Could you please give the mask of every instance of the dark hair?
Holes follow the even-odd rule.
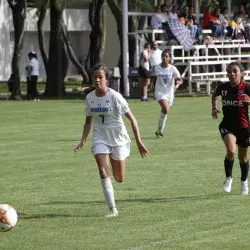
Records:
[[[162,11],[164,8],[168,8],[167,4],[163,4],[160,6],[161,8]]]
[[[91,76],[92,76],[94,71],[98,70],[102,70],[106,73],[105,74],[107,80],[109,77],[109,71],[106,65],[102,63],[99,63],[95,65],[91,70]]]
[[[161,55],[162,57],[164,53],[168,53],[169,57],[173,57],[171,55],[171,51],[169,49],[165,49],[165,51],[164,49]]]
[[[238,61],[234,61],[232,62],[227,66],[226,71],[228,71],[228,68],[231,66],[238,66],[238,67],[242,73],[243,72],[245,71],[245,70],[242,64]],[[242,79],[243,81],[244,77],[243,75],[241,79]]]
[[[234,65],[239,67],[239,68],[241,72],[245,71],[245,70],[242,64],[238,61],[234,61],[230,63],[227,67],[227,70],[230,66],[234,66]]]
[[[151,47],[151,44],[149,43],[145,43],[144,45],[144,49],[149,48],[147,47]]]
[[[29,52],[28,55],[28,57],[33,57],[37,59],[37,54],[34,52]]]

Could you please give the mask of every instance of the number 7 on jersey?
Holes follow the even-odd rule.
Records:
[[[98,115],[101,117],[102,121],[103,124],[104,122],[104,117],[106,116],[102,115]]]

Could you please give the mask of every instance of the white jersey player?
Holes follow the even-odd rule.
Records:
[[[125,175],[125,159],[130,155],[130,139],[122,118],[123,113],[127,117],[131,124],[134,135],[137,143],[138,149],[142,157],[147,156],[148,151],[141,141],[139,130],[136,119],[129,108],[127,101],[117,92],[107,87],[108,77],[108,70],[105,65],[101,64],[94,67],[93,71],[92,79],[95,89],[87,95],[85,112],[86,116],[86,119],[81,140],[79,144],[74,151],[76,152],[80,151],[85,144],[93,121],[93,135],[92,152],[96,160],[99,170],[103,191],[110,210],[108,217],[118,216],[118,212],[115,203],[113,186],[110,178],[109,163],[111,163],[114,179],[118,182],[123,182]]]
[[[177,68],[173,65],[169,64],[170,58],[170,51],[165,49],[162,53],[162,63],[154,67],[153,70],[155,77],[155,88],[154,95],[156,100],[157,100],[161,107],[161,111],[157,129],[155,133],[157,137],[163,137],[163,133],[167,119],[167,117],[170,107],[173,104],[174,96],[175,91],[182,82],[181,78],[180,73]]]

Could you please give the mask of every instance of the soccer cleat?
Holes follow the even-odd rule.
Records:
[[[241,181],[241,195],[248,195],[249,190],[248,185],[248,180],[244,181]]]
[[[118,210],[116,208],[112,208],[111,207],[110,212],[107,216],[106,214],[106,218],[108,218],[118,216]]]
[[[224,189],[224,192],[229,193],[231,192],[232,180],[234,180],[230,177],[226,177],[226,179],[224,183],[224,187],[223,185]]]
[[[158,138],[164,137],[162,136],[164,135],[160,132],[156,131],[155,134]]]

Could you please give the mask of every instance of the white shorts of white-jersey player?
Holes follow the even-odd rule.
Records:
[[[121,94],[107,87],[108,79],[108,70],[105,65],[99,64],[92,69],[92,81],[95,89],[87,95],[85,112],[86,118],[81,141],[74,151],[77,152],[81,150],[85,144],[93,121],[93,135],[92,152],[96,160],[101,178],[101,182],[105,198],[109,207],[110,211],[109,217],[117,216],[118,214],[115,203],[113,186],[110,177],[109,165],[111,164],[114,179],[118,182],[123,182],[125,175],[125,159],[130,155],[130,139],[121,115],[125,115],[129,120],[137,143],[138,149],[142,157],[147,156],[148,151],[141,141],[139,130],[136,119],[132,113],[126,100],[122,96]]]
[[[181,78],[180,73],[177,68],[169,63],[171,58],[170,51],[165,49],[162,53],[162,63],[158,65],[154,66],[153,71],[155,78],[154,85],[155,83],[154,90],[154,96],[156,100],[157,100],[161,107],[161,111],[157,129],[155,133],[157,137],[162,137],[164,129],[166,124],[167,118],[170,108],[173,104],[175,91],[179,86],[182,82]]]

